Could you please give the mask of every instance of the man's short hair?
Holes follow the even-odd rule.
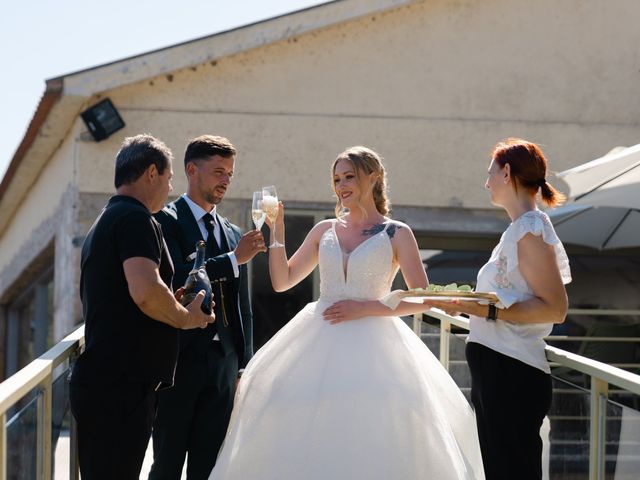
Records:
[[[236,155],[236,150],[232,143],[225,137],[210,135],[203,135],[190,140],[185,153],[184,162],[185,168],[190,161],[196,163],[200,160],[204,160],[215,155],[218,155],[224,158],[228,158]]]
[[[162,175],[173,157],[171,150],[160,140],[148,134],[142,134],[125,138],[116,157],[115,168],[115,185],[116,189],[123,185],[131,184],[137,180],[147,169],[151,164],[155,165],[160,175]]]

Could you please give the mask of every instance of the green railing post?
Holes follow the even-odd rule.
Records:
[[[70,415],[70,449],[69,480],[80,480],[79,468],[78,445],[78,439],[77,424],[74,417],[72,413]]]
[[[52,392],[53,388],[52,379],[52,374],[49,374],[43,384],[42,388],[44,416],[43,434],[44,436],[43,440],[44,460],[43,464],[44,472],[43,480],[51,480],[52,476],[52,460],[53,456],[52,445]]]
[[[6,480],[7,476],[7,440],[6,417],[6,413],[2,413],[0,416],[0,480]]]
[[[608,393],[608,383],[601,379],[591,376],[591,382],[590,405],[590,444],[589,467],[589,480],[604,480],[605,476],[605,459],[606,437],[606,412]]]
[[[422,313],[415,313],[413,316],[413,330],[415,334],[419,337],[421,336],[422,318]]]
[[[449,370],[450,346],[450,341],[451,323],[443,318],[440,319],[441,324],[440,331],[440,347],[439,357],[441,363],[448,372]]]
[[[52,377],[50,373],[43,380],[40,387],[37,392],[37,397],[36,406],[37,410],[36,417],[36,446],[36,478],[46,480],[51,480],[52,472],[52,454],[51,450],[52,444],[52,384]]]

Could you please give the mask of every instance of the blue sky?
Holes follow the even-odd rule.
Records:
[[[2,177],[24,134],[45,88],[45,80],[75,71],[232,28],[322,3],[327,0],[238,0],[216,1],[192,0],[112,0],[108,3],[83,0],[6,0],[0,10],[0,60],[3,72],[0,78],[0,177]]]

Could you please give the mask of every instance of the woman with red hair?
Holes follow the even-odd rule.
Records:
[[[559,205],[565,198],[546,181],[547,161],[539,147],[533,143],[520,139],[509,138],[494,147],[485,187],[490,191],[492,203],[505,209],[512,222],[503,234],[490,259],[478,273],[476,292],[495,292],[499,299],[498,307],[465,302],[424,302],[430,306],[468,314],[470,318],[470,333],[467,340],[466,354],[472,377],[472,400],[475,410],[484,466],[487,480],[538,479],[542,478],[540,427],[550,407],[552,392],[550,370],[545,355],[544,337],[550,333],[554,324],[564,322],[569,302],[564,285],[571,281],[568,257],[547,215],[537,208],[537,195],[547,207]]]

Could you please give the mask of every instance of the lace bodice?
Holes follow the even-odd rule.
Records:
[[[348,255],[344,253],[340,245],[335,228],[335,220],[322,236],[319,247],[320,291],[322,300],[338,300],[342,299],[371,300],[378,299],[389,293],[391,285],[397,269],[393,263],[393,251],[387,231],[388,223],[384,230],[368,238],[361,243]]]

